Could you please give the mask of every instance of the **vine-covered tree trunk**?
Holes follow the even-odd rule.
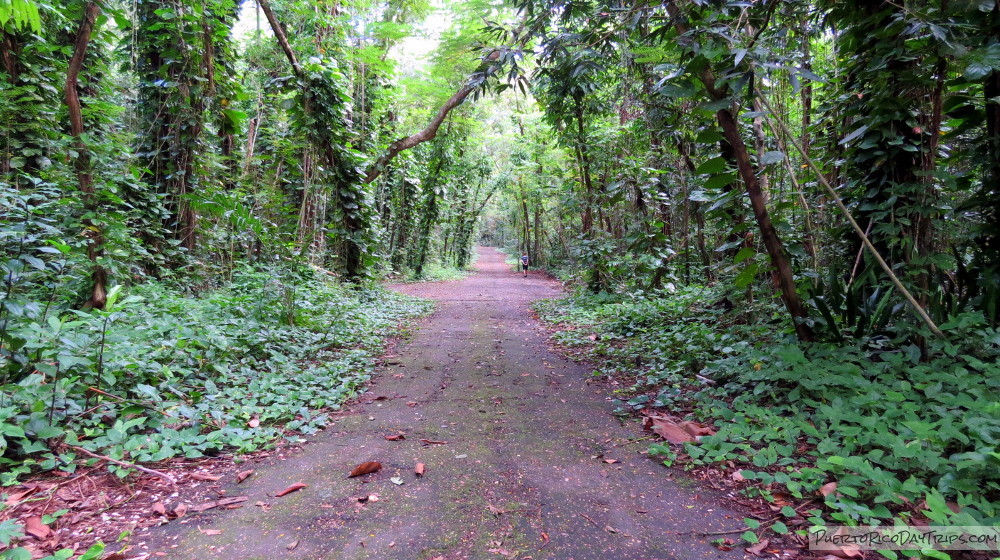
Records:
[[[83,15],[75,41],[73,55],[70,61],[64,90],[74,144],[77,154],[74,164],[85,210],[89,214],[99,214],[97,197],[93,182],[90,150],[83,138],[85,130],[81,102],[78,89],[79,85],[79,76],[82,69],[96,20],[100,12],[100,6],[92,0],[85,6]],[[90,296],[85,306],[96,308],[103,308],[107,298],[107,270],[99,261],[104,255],[102,227],[87,217],[84,221],[87,243],[87,254],[92,266]]]

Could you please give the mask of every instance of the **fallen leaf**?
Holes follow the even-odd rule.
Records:
[[[609,525],[604,526],[604,530],[608,532],[613,534],[618,533],[618,530],[613,527]]]
[[[762,556],[763,551],[769,544],[769,539],[763,539],[756,544],[752,546],[746,548],[747,552],[748,552],[756,556]]]
[[[390,480],[393,484],[398,485],[402,485],[406,482],[400,477],[391,477]]]
[[[166,516],[166,510],[165,505],[161,502],[155,502],[152,507],[153,512],[157,514],[162,516]]]
[[[745,477],[742,475],[742,471],[738,470],[737,470],[732,473],[731,477],[733,481],[740,482],[745,481]]]
[[[826,484],[825,484],[820,488],[819,492],[822,496],[826,497],[836,491],[837,486],[837,482],[831,482]]]
[[[205,473],[201,473],[195,472],[190,475],[192,479],[203,481],[218,481],[223,477]]]
[[[211,501],[192,506],[191,509],[194,512],[201,512],[218,507],[219,503],[215,501]]]
[[[864,555],[860,548],[855,545],[846,545],[830,552],[828,556],[832,556],[835,558],[862,558]]]
[[[677,425],[694,437],[715,435],[716,432],[711,428],[695,423],[696,422],[685,421]]]
[[[443,441],[424,439],[420,439],[420,442],[425,445],[440,444],[445,444],[449,443],[447,441]]]
[[[542,542],[542,547],[546,546],[549,542],[550,538],[548,534],[544,532],[540,533],[540,538]]]
[[[25,524],[25,531],[29,534],[34,536],[39,539],[44,539],[52,533],[52,529],[43,523],[41,517],[34,516],[26,519]]]
[[[286,545],[286,549],[290,551],[295,549],[298,545],[299,544],[299,540],[297,539]]]
[[[694,441],[696,440],[691,434],[673,422],[661,417],[651,417],[652,425],[652,431],[661,436],[670,443],[677,444]]]
[[[419,403],[415,401],[410,401],[406,403],[407,406],[412,407],[416,406]],[[401,374],[400,377],[403,377]]]
[[[611,459],[605,458],[607,459],[603,459],[603,462],[607,464],[611,464],[618,463],[619,461],[615,459]]]
[[[734,544],[733,540],[729,538],[719,539],[711,543],[717,548],[723,551],[727,551],[731,550]]]
[[[182,502],[177,504],[170,513],[176,518],[182,517],[186,514],[188,509],[187,505]]]
[[[249,497],[247,496],[233,496],[235,497],[224,498],[217,501],[218,506],[224,507],[242,503],[248,501]]]
[[[373,462],[365,462],[358,465],[352,470],[348,477],[351,478],[360,476],[376,472],[378,472],[382,467],[381,463],[372,461]]]
[[[488,510],[496,516],[499,516],[505,513],[506,513],[506,511],[491,504],[487,505]]]
[[[422,463],[417,463],[414,470],[415,475],[419,477],[424,475],[425,471],[425,465]]]
[[[35,493],[39,490],[39,486],[35,486],[30,488],[23,492],[18,493],[9,495],[5,503],[8,506],[13,506],[28,497]]]
[[[274,495],[276,497],[282,497],[307,487],[308,485],[300,482],[299,483],[295,483],[287,487],[283,490]]]
[[[389,441],[396,441],[403,440],[405,439],[405,435],[401,433],[399,434],[383,436],[385,437],[383,438]]]
[[[252,428],[256,428],[260,425],[260,421],[259,418],[255,417],[248,422],[248,427]]]
[[[222,530],[216,529],[203,529],[199,526],[198,525],[198,529],[202,534],[209,535],[218,535],[222,534]]]
[[[251,469],[251,470],[242,471],[236,474],[236,481],[238,485],[254,474],[255,471]]]

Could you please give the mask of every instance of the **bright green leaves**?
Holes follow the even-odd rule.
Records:
[[[9,26],[15,30],[28,29],[36,33],[41,30],[41,19],[38,6],[34,0],[0,0],[0,28]]]

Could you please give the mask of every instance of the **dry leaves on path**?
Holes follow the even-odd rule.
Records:
[[[254,474],[255,471],[251,469],[252,470],[245,470],[240,472],[236,474],[236,481],[238,485]]]
[[[762,556],[764,549],[768,546],[770,541],[767,539],[763,539],[756,544],[752,546],[746,548],[746,551],[756,556]]]
[[[423,463],[416,463],[414,470],[415,476],[419,477],[423,476],[425,472],[425,464]]]
[[[223,477],[206,473],[195,472],[190,474],[190,477],[195,480],[202,481],[218,481]]]
[[[34,516],[26,519],[25,524],[25,530],[27,533],[40,539],[44,539],[50,535],[52,531],[48,526],[43,523],[41,517]]]
[[[682,444],[688,442],[693,442],[704,436],[714,435],[716,432],[712,428],[688,421],[684,421],[678,423],[666,417],[657,415],[650,415],[645,418],[643,422],[643,426],[660,436],[670,443],[675,444]]]
[[[276,497],[282,497],[284,496],[300,490],[306,488],[308,485],[300,482],[299,483],[295,483],[287,487],[283,490],[274,495]]]
[[[348,476],[348,478],[352,478],[376,472],[382,469],[381,463],[373,461],[365,462],[358,465],[354,468]]]

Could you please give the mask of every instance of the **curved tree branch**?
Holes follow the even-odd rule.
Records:
[[[467,82],[444,103],[428,126],[415,134],[399,139],[391,143],[386,151],[374,164],[370,166],[365,176],[364,183],[370,183],[380,176],[394,158],[402,151],[413,148],[421,143],[434,139],[441,125],[453,109],[462,104],[465,100],[476,88],[471,82]]]

